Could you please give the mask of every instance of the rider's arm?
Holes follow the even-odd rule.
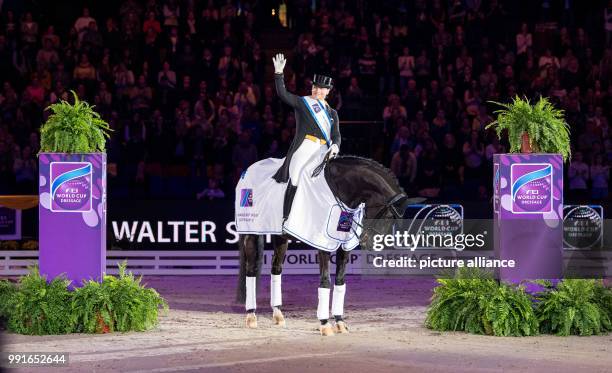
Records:
[[[335,144],[339,147],[340,147],[341,141],[341,137],[339,128],[340,124],[337,112],[336,110],[332,110],[332,117],[333,123],[332,134],[331,139],[333,144]]]
[[[275,73],[275,85],[277,94],[283,102],[290,106],[294,108],[298,108],[298,102],[299,97],[287,91],[284,81],[284,75],[282,74]]]

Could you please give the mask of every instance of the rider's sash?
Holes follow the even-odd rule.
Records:
[[[333,124],[325,105],[321,100],[316,100],[308,96],[303,96],[302,99],[323,134],[324,137],[329,147],[331,144],[331,133]]]

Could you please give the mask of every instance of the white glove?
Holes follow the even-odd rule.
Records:
[[[334,158],[339,152],[339,148],[337,144],[332,144],[329,149],[328,151],[330,158]]]
[[[277,74],[282,74],[286,63],[286,59],[282,53],[280,53],[273,57],[273,62],[276,75]]]

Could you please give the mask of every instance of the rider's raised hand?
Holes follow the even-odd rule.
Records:
[[[276,75],[277,74],[282,74],[286,63],[286,59],[282,53],[280,53],[275,55],[273,58],[273,62]]]

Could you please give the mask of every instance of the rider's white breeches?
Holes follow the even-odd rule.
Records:
[[[300,174],[303,170],[313,159],[313,157],[318,157],[321,152],[325,152],[327,150],[327,146],[304,138],[302,143],[294,153],[292,156],[289,168],[289,174],[292,186],[297,186]],[[316,165],[312,168],[316,167]]]

